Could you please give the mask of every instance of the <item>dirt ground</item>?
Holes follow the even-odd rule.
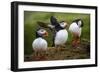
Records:
[[[90,58],[90,42],[86,41],[87,40],[82,40],[81,45],[80,43],[78,47],[74,47],[68,44],[67,43],[66,47],[59,47],[61,48],[57,47],[59,48],[52,47],[48,47],[48,50],[45,52],[41,52],[43,53],[39,56],[35,55],[34,51],[31,55],[26,55],[24,56],[24,60],[25,62],[30,61],[43,61],[58,60],[65,60],[80,59],[86,59]]]

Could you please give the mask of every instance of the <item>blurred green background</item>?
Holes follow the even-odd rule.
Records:
[[[58,13],[50,12],[43,12],[29,11],[24,11],[24,54],[26,55],[30,55],[31,54],[33,50],[32,49],[32,43],[36,37],[35,35],[36,31],[37,30],[39,26],[38,27],[37,21],[40,21],[50,23],[50,18],[51,16],[55,16],[58,20],[59,21],[63,21],[61,20],[66,21],[68,21],[66,22],[70,25],[72,22],[74,20],[78,18],[82,19],[84,23],[84,25],[82,31],[82,40],[83,38],[88,40],[89,42],[90,40],[90,14],[76,13],[62,13],[56,12]],[[49,29],[45,29],[49,32],[49,36],[45,38],[47,40],[49,48],[52,44],[52,34]],[[71,41],[72,36],[71,35],[69,31],[68,39],[67,43],[70,43]]]

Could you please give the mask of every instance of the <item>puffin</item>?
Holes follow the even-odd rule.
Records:
[[[67,41],[68,37],[68,33],[66,29],[67,25],[68,24],[64,21],[58,22],[56,18],[53,16],[51,16],[50,21],[51,21],[51,25],[54,26],[54,30],[55,28],[53,35],[53,45],[51,46],[60,47],[58,46],[63,46]]]
[[[48,46],[48,44],[46,40],[45,41],[44,37],[48,36],[48,32],[44,29],[43,28],[39,28],[36,32],[36,38],[32,43],[32,47],[35,53],[36,58],[34,59],[39,60],[45,59],[45,57],[42,53],[46,51]]]
[[[50,23],[47,23],[39,21],[37,22],[39,26],[45,28],[49,28],[51,30],[52,34],[52,40],[53,44],[52,42],[52,47],[56,47],[54,46],[58,47],[56,46],[62,46],[60,45],[65,44],[68,38],[68,33],[66,29],[67,25],[68,26],[67,22],[63,21],[58,22],[55,16],[51,16],[50,19]]]
[[[58,22],[56,18],[53,16],[51,16],[50,19],[50,23],[48,23],[41,21],[37,21],[37,23],[40,27],[47,28],[48,28],[52,31],[56,30],[55,29],[55,28],[60,28],[58,26],[60,23],[63,28],[66,27],[61,23],[64,23],[64,21]],[[58,27],[56,27],[56,26],[57,26]]]
[[[83,23],[82,19],[78,19],[74,20],[71,24],[70,23],[69,30],[72,34],[73,38],[72,42],[72,46],[77,47],[80,43],[80,39],[82,31]]]

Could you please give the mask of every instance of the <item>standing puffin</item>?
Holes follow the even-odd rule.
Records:
[[[53,46],[57,47],[58,46],[63,46],[66,42],[68,38],[68,33],[66,29],[65,28],[67,27],[67,23],[64,21],[58,22],[56,18],[53,16],[51,16],[50,21],[51,21],[51,25],[53,25],[55,30],[53,34]]]
[[[41,28],[37,30],[36,33],[36,39],[33,41],[32,46],[32,47],[35,52],[35,54],[37,58],[36,60],[40,60],[46,57],[42,56],[42,53],[47,50],[47,45],[48,47],[47,41],[43,38],[47,36],[48,36],[48,32],[42,28]]]
[[[53,34],[52,38],[53,36],[53,41],[52,39],[53,42],[52,47],[64,44],[66,43],[68,37],[68,33],[66,29],[65,28],[67,27],[67,23],[64,21],[58,22],[56,18],[53,16],[51,16],[50,19],[50,23],[46,23],[38,21],[39,22],[37,22],[40,27],[49,28]]]
[[[75,47],[77,47],[77,46],[80,42],[81,32],[82,34],[83,21],[81,19],[77,19],[75,20],[71,23],[71,24],[69,28],[69,30],[73,35],[72,45]]]

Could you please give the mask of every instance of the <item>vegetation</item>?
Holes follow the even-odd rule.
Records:
[[[60,13],[56,12],[58,13],[50,12],[37,12],[29,11],[25,11],[24,14],[24,54],[27,55],[31,55],[33,53],[32,44],[33,40],[37,37],[35,35],[37,28],[38,30],[39,25],[38,27],[37,21],[41,21],[45,22],[50,23],[50,18],[52,15],[56,17],[58,20],[58,21],[62,21],[62,20],[66,21],[69,25],[73,22],[72,21],[78,18],[82,19],[84,23],[84,25],[82,31],[82,35],[81,39],[87,39],[85,40],[90,41],[90,16],[89,14],[77,13]],[[49,48],[50,46],[51,48],[52,42],[52,34],[50,30],[46,29],[49,33],[49,36],[45,38],[47,40]],[[71,32],[69,32],[67,44],[68,44],[70,45],[66,45],[66,48],[72,49],[71,44],[72,35],[69,33]]]

